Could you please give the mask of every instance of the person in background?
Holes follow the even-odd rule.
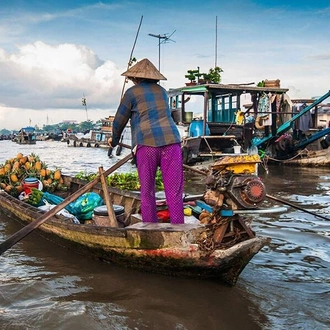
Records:
[[[148,59],[143,59],[122,74],[134,83],[125,93],[116,112],[113,124],[113,134],[111,144],[112,148],[118,145],[122,132],[129,120],[131,120],[132,150],[136,157],[136,162],[140,185],[142,222],[158,223],[155,191],[155,183],[158,166],[161,170],[166,198],[172,224],[184,224],[183,201],[184,184],[183,171],[183,165],[180,134],[171,115],[167,93],[165,89],[158,84],[159,80],[167,80]]]

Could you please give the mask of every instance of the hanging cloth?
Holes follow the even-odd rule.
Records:
[[[258,105],[258,116],[256,120],[257,123],[260,119],[262,119],[262,126],[270,126],[272,125],[271,106],[271,99],[268,94],[262,93],[264,94],[260,97]]]
[[[313,127],[313,122],[312,118],[311,111],[308,111],[301,116],[300,116],[298,120],[299,122],[298,124],[299,128],[302,132],[306,132],[310,129],[309,128]],[[303,110],[307,105],[305,103],[299,108],[299,112]]]

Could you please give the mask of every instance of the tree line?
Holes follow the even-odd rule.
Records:
[[[50,125],[45,125],[41,128],[37,125],[34,126],[36,134],[45,135],[52,133],[61,132],[66,132],[70,130],[71,132],[76,133],[82,133],[87,132],[92,129],[99,129],[101,126],[101,120],[96,121],[95,124],[92,120],[88,120],[80,123],[70,122],[64,122],[56,124]],[[9,130],[5,128],[4,128],[0,130],[0,136],[10,136],[14,134],[17,134],[19,130]]]

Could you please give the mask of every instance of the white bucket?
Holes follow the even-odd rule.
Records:
[[[235,146],[233,147],[234,149],[234,153],[236,154],[240,154],[241,152],[241,146]]]

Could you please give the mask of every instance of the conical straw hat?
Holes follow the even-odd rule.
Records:
[[[122,72],[122,76],[124,76],[134,78],[142,78],[154,80],[167,80],[157,69],[148,59],[143,59],[137,63],[129,69],[123,73]]]

